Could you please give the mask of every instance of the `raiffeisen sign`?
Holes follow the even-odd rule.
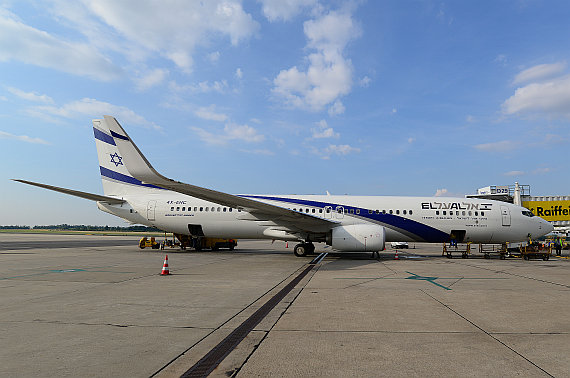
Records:
[[[522,200],[522,206],[528,208],[534,215],[539,216],[544,219],[548,221],[570,221],[570,200],[526,201]]]

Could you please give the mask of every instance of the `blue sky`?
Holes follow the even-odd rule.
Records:
[[[324,193],[366,195],[464,196],[486,185],[530,184],[533,195],[569,195],[568,156],[570,105],[570,3],[563,1],[515,0],[509,1],[320,1],[316,0],[200,1],[174,0],[19,1],[0,0],[0,157],[1,225],[58,223],[124,225],[124,221],[98,211],[94,203],[13,182],[9,178],[20,178],[90,192],[103,193],[90,120],[106,114],[115,116],[160,173],[177,180],[232,193],[311,194]]]

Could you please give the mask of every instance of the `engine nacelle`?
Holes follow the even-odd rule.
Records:
[[[374,252],[384,250],[385,246],[385,230],[383,226],[368,224],[358,224],[354,225],[339,226],[332,229],[331,241],[330,245],[335,249],[343,251],[364,252]]]

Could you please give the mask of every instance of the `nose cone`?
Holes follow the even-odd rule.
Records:
[[[544,222],[543,229],[545,232],[546,235],[554,230],[554,226],[550,223],[544,220],[542,220],[543,224]]]

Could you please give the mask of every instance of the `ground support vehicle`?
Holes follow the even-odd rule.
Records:
[[[485,259],[490,259],[492,254],[498,254],[500,259],[504,259],[508,256],[510,256],[509,252],[507,250],[507,244],[479,244],[479,253],[483,254]]]
[[[443,244],[442,257],[446,256],[451,259],[453,253],[461,253],[461,257],[464,258],[468,258],[468,257],[471,252],[471,243],[456,243],[453,245],[447,246],[447,242]]]
[[[139,248],[142,249],[146,248],[159,249],[160,247],[160,243],[156,242],[155,237],[149,237],[151,238],[145,237],[144,237],[140,239],[139,244]]]
[[[552,250],[551,246],[547,246],[543,247],[542,245],[538,244],[531,244],[520,248],[520,253],[522,258],[526,260],[535,259],[541,258],[542,260],[547,261],[551,254],[551,250]]]

